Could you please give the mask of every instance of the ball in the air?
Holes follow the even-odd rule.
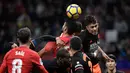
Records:
[[[67,16],[70,18],[74,19],[78,19],[80,15],[82,12],[81,7],[80,9],[79,5],[75,4],[72,4],[68,6],[66,10]]]

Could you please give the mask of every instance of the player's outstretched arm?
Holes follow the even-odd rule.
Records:
[[[40,57],[42,57],[46,54],[51,53],[49,52],[55,51],[53,50],[57,48],[56,42],[48,42],[43,49],[41,49],[38,53]]]
[[[102,50],[100,46],[98,46],[98,51],[100,51],[105,59],[108,60],[112,58],[109,58],[107,54]]]
[[[61,47],[65,45],[65,44],[58,36],[56,39],[56,42],[47,42],[47,43],[44,48],[39,51],[38,53],[40,56],[41,57],[45,56],[44,55],[49,53],[53,51],[53,53],[56,49]]]

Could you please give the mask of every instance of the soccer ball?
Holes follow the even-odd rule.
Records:
[[[68,17],[74,19],[78,19],[80,15],[82,12],[81,8],[76,4],[72,4],[68,6],[66,10],[66,12]]]

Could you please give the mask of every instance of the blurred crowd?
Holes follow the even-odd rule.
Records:
[[[32,38],[35,38],[41,35],[48,34],[50,34],[56,36],[60,34],[62,25],[66,19],[66,8],[69,4],[73,3],[77,3],[82,9],[82,14],[79,19],[82,23],[82,21],[85,15],[95,15],[98,20],[100,24],[100,44],[103,49],[106,53],[111,53],[115,54],[118,59],[118,64],[119,64],[118,68],[130,68],[130,63],[128,63],[130,60],[130,19],[130,0],[0,0],[0,50],[1,48],[0,52],[1,54],[5,43],[16,40],[16,32],[19,28],[27,26],[28,27],[31,29],[33,36]],[[122,62],[127,64],[127,66],[122,64]]]

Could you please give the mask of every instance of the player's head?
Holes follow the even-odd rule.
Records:
[[[70,46],[71,50],[75,50],[79,51],[82,47],[82,43],[81,39],[77,36],[73,36],[70,41]]]
[[[71,62],[71,58],[69,52],[64,48],[60,48],[57,53],[56,57],[58,66],[64,68],[70,67]]]
[[[99,25],[95,17],[90,15],[85,17],[83,25],[84,25],[84,28],[88,30],[88,32],[94,35],[97,35],[98,33]]]
[[[76,21],[76,26],[74,35],[77,36],[79,35],[82,29],[82,25],[81,22]]]
[[[20,29],[19,29],[17,33],[17,38],[18,42],[22,44],[26,44],[30,42],[31,38],[31,32],[29,28],[25,27]]]
[[[116,57],[112,54],[107,55],[111,58],[111,60],[107,60],[106,63],[107,70],[110,70],[111,71],[115,69],[116,67]]]
[[[76,21],[67,21],[65,22],[64,23],[64,24],[62,28],[64,34],[65,33],[66,33],[70,35],[74,34],[76,32],[80,32],[80,28],[81,26],[78,28],[76,27],[82,24],[80,22]]]

